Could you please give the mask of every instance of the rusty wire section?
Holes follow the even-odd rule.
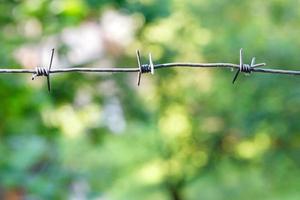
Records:
[[[236,68],[237,70],[232,82],[234,84],[237,79],[239,74],[242,73],[251,74],[249,73],[255,72],[275,74],[296,75],[300,75],[300,70],[295,71],[293,70],[269,69],[260,67],[267,65],[265,63],[261,63],[255,64],[255,58],[253,57],[250,64],[244,63],[243,58],[243,49],[240,49],[239,60],[239,64],[227,63],[173,63],[153,64],[152,56],[149,53],[149,63],[144,64],[141,62],[141,58],[139,50],[136,51],[136,54],[138,67],[134,68],[135,67],[107,68],[69,68],[51,69],[54,53],[54,49],[52,49],[51,54],[49,67],[37,67],[34,69],[0,69],[0,73],[27,73],[32,74],[32,80],[39,76],[46,76],[47,80],[48,91],[50,92],[51,88],[50,75],[54,73],[69,73],[73,72],[82,73],[103,73],[107,72],[118,73],[138,73],[137,78],[137,84],[139,87],[141,80],[141,76],[145,73],[149,73],[154,74],[155,69],[167,68],[174,67],[181,67],[204,68]]]

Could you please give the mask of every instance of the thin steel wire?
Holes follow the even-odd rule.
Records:
[[[73,72],[86,73],[95,73],[99,72],[99,73],[103,72],[103,73],[107,72],[107,73],[111,72],[113,73],[136,72],[140,72],[139,68],[63,68],[59,69],[52,69],[48,72],[52,74],[59,73],[69,73]],[[202,68],[239,68],[239,65],[230,63],[166,63],[164,64],[154,64],[154,69],[168,68],[175,67],[179,68],[180,67]],[[255,68],[257,69],[252,69],[252,72],[268,73],[273,74],[300,75],[300,71],[292,70],[271,69],[263,68]],[[0,73],[9,73],[7,74],[14,73],[23,73],[32,74],[36,72],[36,70],[34,69],[0,69]],[[264,66],[266,65],[260,64],[254,65],[256,66]]]
[[[154,74],[155,69],[170,68],[226,68],[237,69],[237,73],[236,73],[232,82],[235,82],[240,72],[245,73],[250,73],[254,72],[259,73],[279,74],[290,75],[300,75],[300,70],[286,70],[278,69],[260,68],[267,65],[265,63],[261,63],[255,64],[255,58],[252,58],[250,65],[243,63],[243,51],[244,50],[240,49],[240,64],[228,63],[184,63],[186,62],[171,63],[153,64],[152,57],[149,53],[149,64],[142,64],[139,50],[136,51],[137,61],[138,67],[102,68],[87,68],[81,67],[69,68],[65,68],[51,69],[52,65],[53,58],[54,52],[54,48],[52,50],[49,67],[47,68],[42,67],[38,67],[35,69],[0,69],[0,74],[9,73],[7,74],[18,73],[24,73],[33,74],[32,79],[38,76],[46,76],[47,78],[48,90],[50,91],[51,88],[50,83],[50,75],[58,73],[138,73],[137,84],[140,85],[141,77],[142,73],[149,73]]]

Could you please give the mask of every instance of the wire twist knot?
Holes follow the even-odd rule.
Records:
[[[151,73],[152,71],[150,64],[144,64],[142,65],[141,66],[141,72],[144,73]]]
[[[239,72],[249,73],[249,75],[252,71],[252,69],[251,65],[247,64],[243,64],[241,65],[239,70],[241,71]]]
[[[49,70],[47,68],[43,67],[36,67],[35,71],[32,76],[32,80],[34,80],[36,77],[41,76],[49,76]]]

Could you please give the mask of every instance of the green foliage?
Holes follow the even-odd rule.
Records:
[[[234,73],[225,70],[189,69],[164,69],[156,71],[154,76],[143,75],[141,87],[137,88],[133,83],[136,77],[126,74],[115,74],[107,76],[74,74],[52,76],[53,90],[49,95],[45,86],[30,82],[28,76],[18,75],[0,75],[0,198],[8,198],[9,194],[20,193],[28,199],[66,199],[83,193],[89,200],[98,197],[114,199],[292,199],[299,199],[300,151],[300,126],[299,122],[300,108],[299,77],[294,77],[260,74],[253,74],[249,77],[240,76],[235,86],[230,83]],[[42,0],[4,1],[0,5],[1,46],[0,53],[0,63],[3,67],[19,65],[15,52],[27,44],[33,45],[73,28],[92,22],[98,22],[107,11],[115,11],[132,18],[138,29],[133,40],[123,49],[109,43],[105,57],[115,64],[135,66],[134,48],[140,48],[144,52],[152,51],[155,63],[180,61],[201,62],[238,62],[238,49],[244,47],[247,61],[254,55],[260,61],[276,67],[299,70],[298,63],[300,9],[299,1],[286,1],[280,0],[264,1],[170,0],[166,1],[150,0],[137,1],[77,0]],[[29,20],[39,25],[41,33],[32,35],[24,34],[23,27]],[[67,57],[69,49],[62,42],[58,41],[59,58]],[[98,63],[91,59],[88,64]]]

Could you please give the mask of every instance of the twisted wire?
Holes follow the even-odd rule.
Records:
[[[151,66],[148,64],[143,64],[141,67],[142,74],[143,73],[151,73]]]
[[[43,67],[36,67],[35,71],[32,75],[32,80],[36,79],[35,78],[35,77],[40,76],[49,76],[49,70],[47,68]]]

